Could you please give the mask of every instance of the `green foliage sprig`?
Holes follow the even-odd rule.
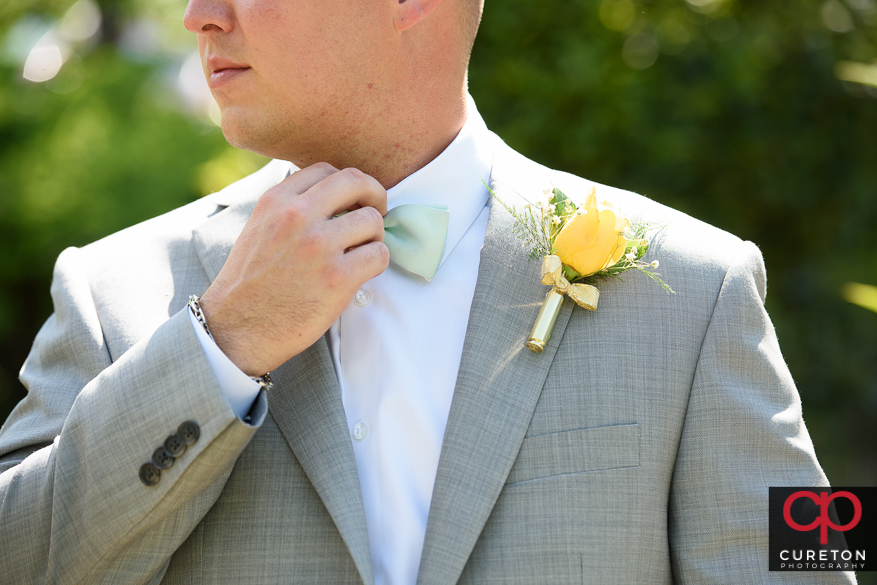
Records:
[[[655,271],[660,265],[659,261],[644,262],[642,259],[648,251],[650,246],[650,241],[647,236],[651,233],[661,229],[664,225],[653,222],[644,221],[640,218],[631,218],[629,230],[625,235],[629,240],[624,254],[619,262],[612,266],[589,277],[580,279],[584,282],[604,280],[608,278],[614,278],[624,282],[620,274],[629,270],[633,269],[643,274],[661,286],[670,294],[676,293]]]

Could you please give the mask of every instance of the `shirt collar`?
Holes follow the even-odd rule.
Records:
[[[467,96],[467,121],[451,144],[431,162],[388,190],[388,208],[415,203],[438,205],[447,205],[449,212],[449,220],[447,242],[442,264],[452,252],[457,244],[487,204],[489,194],[486,187],[490,177],[496,138],[488,129],[479,113],[471,96]]]

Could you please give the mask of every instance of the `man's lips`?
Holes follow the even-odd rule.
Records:
[[[215,89],[230,82],[239,77],[247,73],[250,69],[249,65],[235,62],[215,56],[211,56],[207,58],[207,67],[209,72],[208,83],[211,89]]]
[[[208,84],[211,89],[215,89],[228,83],[248,72],[251,69],[247,67],[245,68],[229,68],[213,71],[209,77]]]

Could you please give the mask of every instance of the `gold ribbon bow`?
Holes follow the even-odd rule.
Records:
[[[578,283],[570,283],[563,273],[563,266],[559,257],[554,255],[550,255],[543,258],[542,269],[542,277],[541,282],[546,285],[553,285],[555,291],[561,294],[566,294],[577,303],[580,307],[590,310],[596,310],[599,297],[599,290],[595,287],[590,285]]]
[[[567,295],[571,298],[580,306],[589,310],[596,310],[599,294],[598,288],[590,285],[578,283],[570,283],[563,273],[563,266],[559,256],[549,255],[543,259],[542,270],[542,284],[554,286],[547,294],[526,344],[527,348],[536,353],[541,353],[547,344],[564,299],[563,295]]]

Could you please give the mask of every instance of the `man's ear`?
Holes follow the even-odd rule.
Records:
[[[394,0],[396,3],[394,23],[397,31],[403,31],[408,30],[432,12],[443,0]]]

